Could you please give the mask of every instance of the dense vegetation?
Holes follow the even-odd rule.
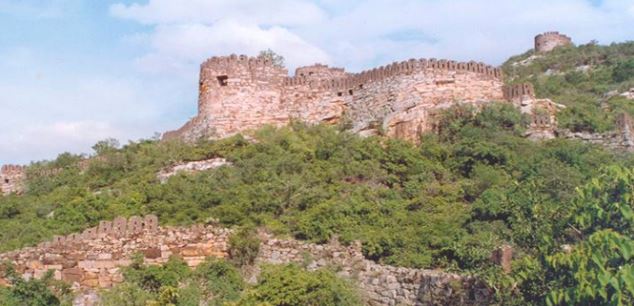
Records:
[[[99,220],[144,213],[156,213],[163,224],[180,225],[215,222],[226,226],[265,227],[274,233],[320,243],[337,236],[344,244],[360,239],[365,257],[386,264],[422,268],[433,268],[477,274],[495,289],[497,301],[503,305],[546,304],[624,305],[633,303],[634,286],[632,262],[634,223],[634,157],[582,143],[560,139],[536,143],[522,137],[526,119],[509,104],[492,104],[478,113],[468,107],[453,107],[442,116],[439,133],[424,136],[419,145],[380,137],[363,138],[330,126],[308,127],[297,123],[285,128],[263,128],[247,139],[241,135],[217,141],[202,141],[194,145],[143,139],[121,147],[112,139],[95,144],[95,153],[85,170],[77,164],[83,157],[65,153],[53,161],[30,165],[27,194],[0,198],[0,251],[9,250],[95,225]],[[126,271],[126,282],[104,297],[112,305],[139,300],[182,305],[211,298],[218,303],[289,305],[328,301],[333,305],[352,305],[358,302],[354,289],[327,270],[309,274],[294,266],[266,268],[258,285],[248,286],[242,282],[234,268],[250,264],[259,244],[244,230],[232,238],[232,262],[211,261],[193,271],[175,260],[165,267],[145,267],[138,263]],[[611,129],[613,117],[619,112],[633,113],[632,106],[618,97],[602,98],[607,91],[633,86],[632,62],[634,43],[603,47],[590,44],[575,48],[561,48],[522,67],[510,63],[528,58],[530,53],[510,60],[504,67],[513,81],[534,81],[539,96],[549,97],[569,107],[559,117],[564,126],[573,130],[600,131]],[[162,185],[155,176],[160,169],[181,161],[198,160],[222,156],[233,164],[210,171],[176,175]],[[514,248],[513,273],[505,274],[489,260],[492,251],[505,243]],[[20,295],[10,290],[0,291],[0,300]],[[575,68],[581,65],[592,65],[586,71]]]
[[[617,94],[634,87],[634,42],[622,43],[602,46],[592,42],[578,47],[560,47],[545,55],[536,55],[531,51],[511,58],[503,66],[504,71],[512,83],[529,81],[535,85],[537,97],[549,98],[568,107],[559,115],[560,126],[575,131],[602,132],[613,129],[614,117],[620,113],[627,113],[634,117],[634,104]]]

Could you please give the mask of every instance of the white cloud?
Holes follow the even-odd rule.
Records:
[[[213,54],[228,54],[232,53],[241,54],[256,55],[259,51],[270,48],[285,56],[287,64],[292,67],[300,65],[310,64],[316,61],[329,62],[329,57],[324,51],[308,43],[295,34],[284,28],[276,26],[267,29],[263,29],[255,25],[244,24],[234,21],[222,21],[212,26],[201,24],[160,25],[156,29],[151,41],[154,51],[139,59],[139,63],[142,68],[152,71],[167,71],[182,70],[191,71],[190,66],[199,64],[206,58]]]
[[[12,144],[3,148],[0,152],[0,156],[12,162],[16,162],[27,163],[33,160],[46,159],[54,158],[58,154],[64,152],[90,152],[90,148],[96,141],[110,137],[124,136],[126,133],[119,129],[110,125],[106,122],[84,121],[60,121],[47,124],[36,124],[16,129],[6,130],[0,136],[0,143]],[[28,152],[28,156],[25,156],[24,152]]]
[[[184,1],[162,0],[151,0],[146,4],[115,4],[111,6],[110,11],[114,16],[131,19],[147,24],[199,23],[210,24],[222,19],[247,20],[259,24],[275,24],[289,26],[312,24],[318,22],[324,18],[324,12],[316,5],[308,1],[298,0],[278,0],[274,1],[264,0],[233,0],[229,1],[217,0],[194,0]]]
[[[115,16],[153,25],[151,44],[153,50],[139,60],[143,67],[175,68],[186,71],[208,56],[235,53],[253,54],[264,48],[271,48],[286,57],[290,67],[317,62],[333,63],[354,70],[365,68],[395,60],[424,57],[441,57],[462,60],[480,60],[497,65],[510,56],[531,49],[533,36],[543,31],[560,30],[570,35],[578,42],[584,43],[593,39],[608,42],[630,38],[634,35],[634,17],[626,12],[632,9],[631,1],[624,0],[607,0],[597,7],[585,0],[535,0],[529,5],[521,0],[462,0],[440,1],[399,0],[387,1],[379,0],[340,2],[322,0],[314,4],[307,1],[245,1],[191,0],[186,3],[166,0],[150,0],[147,4],[113,5],[110,12]]]

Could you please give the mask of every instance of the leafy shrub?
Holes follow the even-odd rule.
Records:
[[[67,285],[53,279],[53,273],[51,270],[39,279],[32,278],[28,280],[24,280],[14,269],[13,265],[9,263],[2,263],[0,266],[0,277],[8,279],[12,287],[0,289],[0,305],[19,305],[40,306],[59,305],[63,302],[67,303],[72,297],[69,287]]]
[[[258,284],[252,289],[247,292],[239,304],[242,305],[259,305],[264,304],[276,306],[293,305],[318,305],[322,306],[335,305],[339,306],[352,305],[361,305],[361,301],[356,291],[351,284],[344,280],[339,278],[332,272],[325,270],[318,270],[314,272],[308,272],[295,265],[287,265],[285,266],[266,266],[262,271]]]
[[[617,82],[622,82],[630,79],[634,77],[634,59],[629,59],[629,60],[618,63],[614,68],[612,76],[614,81]]]
[[[229,238],[229,255],[232,262],[239,266],[252,265],[259,251],[261,241],[260,241],[254,228],[248,227],[243,227],[232,234]]]

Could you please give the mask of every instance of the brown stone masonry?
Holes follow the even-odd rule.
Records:
[[[571,45],[572,41],[570,37],[553,31],[554,32],[547,32],[540,34],[535,37],[535,51],[539,53],[543,53],[551,51],[557,47]]]
[[[26,171],[24,166],[12,165],[3,165],[0,169],[0,194],[22,193],[24,189],[24,185],[26,177]]]
[[[224,137],[268,124],[278,126],[284,125],[294,119],[313,124],[322,122],[333,123],[345,120],[351,123],[353,131],[371,133],[381,130],[392,136],[414,139],[421,133],[430,130],[429,116],[437,109],[441,109],[456,102],[479,104],[504,99],[501,69],[479,63],[430,59],[410,60],[396,63],[359,73],[347,73],[341,68],[333,68],[320,64],[297,68],[294,77],[288,77],[287,69],[258,58],[232,55],[227,57],[214,57],[201,64],[198,115],[178,130],[165,133],[164,139],[180,138],[190,141],[203,137],[209,138]]]
[[[145,217],[117,218],[113,221],[103,221],[96,227],[87,229],[80,234],[73,234],[63,237],[57,237],[50,242],[0,255],[0,261],[7,260],[14,263],[18,272],[26,278],[40,277],[50,270],[54,271],[55,278],[68,282],[77,291],[85,291],[98,288],[108,288],[123,281],[121,267],[130,265],[132,255],[141,253],[148,264],[164,264],[171,255],[182,257],[189,266],[196,266],[208,256],[223,258],[228,255],[228,240],[231,230],[209,226],[196,225],[188,228],[158,227],[158,219],[151,215]],[[260,235],[262,242],[256,261],[257,266],[264,263],[274,264],[295,263],[305,266],[309,270],[325,267],[335,267],[340,276],[350,279],[357,284],[368,305],[486,305],[490,296],[489,290],[474,278],[433,270],[401,268],[378,264],[363,257],[359,242],[345,247],[334,241],[324,246],[288,239],[278,239],[262,231]],[[0,284],[8,282],[0,278]]]

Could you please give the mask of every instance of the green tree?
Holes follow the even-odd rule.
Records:
[[[288,265],[284,266],[268,266],[264,267],[258,283],[255,287],[247,292],[239,304],[242,305],[262,305],[262,303],[275,306],[305,305],[308,306],[332,306],[361,305],[361,301],[356,291],[352,285],[346,281],[337,277],[334,273],[326,270],[318,270],[314,272],[309,272],[295,265]]]
[[[285,61],[284,57],[278,54],[272,50],[270,49],[265,49],[267,50],[263,50],[258,54],[258,58],[259,58],[270,61],[274,65],[281,67],[283,67]]]

